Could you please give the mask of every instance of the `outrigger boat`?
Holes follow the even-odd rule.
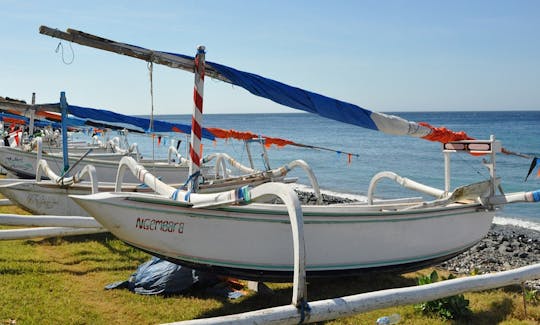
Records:
[[[68,195],[82,195],[115,190],[115,181],[120,159],[131,153],[119,148],[119,137],[108,141],[107,146],[114,149],[117,154],[106,161],[97,158],[103,155],[93,155],[82,158],[78,155],[71,156],[72,145],[68,147],[68,154],[44,154],[42,147],[43,137],[37,136],[32,140],[36,149],[33,151],[10,147],[0,148],[0,166],[3,162],[11,172],[22,177],[32,177],[36,179],[0,179],[0,193],[6,197],[13,203],[34,214],[41,215],[72,216],[88,216],[88,214],[70,199]],[[296,178],[286,177],[287,173],[293,168],[302,168],[308,173],[308,177],[313,178],[311,169],[303,162],[295,161],[277,168],[271,168],[265,144],[285,144],[303,147],[314,147],[288,140],[256,135],[250,132],[212,128],[204,128],[204,137],[208,139],[221,138],[232,138],[243,140],[250,166],[246,166],[224,153],[213,153],[201,159],[203,181],[199,183],[199,191],[205,193],[222,191],[249,184],[255,185],[270,181],[295,182]],[[158,176],[160,180],[178,186],[187,176],[189,161],[178,152],[178,147],[170,146],[168,150],[169,156],[167,160],[150,163],[141,162],[139,151],[135,156],[137,162],[129,161],[134,176],[129,175],[122,184],[122,191],[148,192],[152,189],[142,182],[146,173],[151,172]],[[94,124],[106,122],[108,126],[121,121],[121,126],[140,132],[141,128],[149,120],[140,118],[134,118],[109,111],[86,108],[65,104],[67,110],[80,118],[91,118]],[[254,166],[250,145],[254,142],[261,145],[266,170],[258,170]],[[170,130],[186,132],[190,131],[190,127],[182,124],[154,121],[154,125],[162,132]],[[17,109],[27,111],[39,106],[18,103]],[[49,110],[59,110],[62,103],[47,105]],[[9,109],[12,102],[0,102],[0,106]],[[60,172],[61,166],[70,166],[67,173]],[[54,140],[59,144],[66,142],[64,138]],[[122,129],[121,133],[125,136],[128,129]],[[323,150],[333,150],[328,148],[316,147]],[[55,149],[63,150],[61,145]],[[130,148],[137,147],[135,142]],[[67,119],[61,119],[63,125]]]
[[[176,183],[188,176],[189,167],[186,161],[143,159],[136,142],[126,148],[122,148],[118,145],[120,141],[113,138],[103,145],[113,151],[108,153],[100,152],[91,147],[84,152],[80,149],[76,150],[69,148],[64,152],[61,145],[52,150],[42,142],[42,137],[32,137],[27,145],[15,147],[0,146],[0,165],[11,174],[20,178],[36,178],[36,173],[40,159],[45,159],[56,174],[62,175],[67,170],[62,170],[67,164],[72,168],[71,172],[76,173],[85,165],[90,164],[94,166],[101,180],[114,181],[118,167],[119,160],[126,155],[136,157],[147,169],[151,170],[166,182]],[[149,119],[123,115],[106,110],[70,105],[66,103],[67,114],[89,121],[94,125],[114,126],[122,130],[127,129],[138,132],[146,132],[150,123]],[[31,105],[9,101],[0,101],[0,108],[18,111],[35,111],[35,113],[45,112],[49,114],[60,111],[60,103],[51,104]],[[152,120],[153,132],[172,132],[189,133],[189,126],[178,123],[170,123],[157,120]],[[203,130],[203,137],[213,140],[214,136],[206,130]],[[207,165],[202,168],[202,173],[206,173],[210,169]],[[134,177],[130,177],[131,183],[138,180]],[[68,161],[64,163],[64,156],[68,156]],[[61,120],[63,126],[67,118]],[[70,147],[66,140],[66,147]],[[67,132],[63,131],[61,137]]]
[[[483,238],[488,231],[497,208],[510,202],[540,202],[540,191],[496,194],[499,182],[496,176],[495,154],[503,150],[501,144],[493,136],[488,140],[474,140],[463,132],[456,132],[422,123],[407,121],[398,117],[370,111],[355,105],[337,100],[215,63],[205,62],[204,48],[200,47],[195,58],[177,54],[150,50],[109,40],[70,29],[67,33],[42,26],[39,32],[62,39],[186,70],[195,73],[195,90],[194,125],[200,126],[203,80],[205,75],[242,87],[253,93],[290,107],[318,114],[328,118],[395,135],[407,135],[442,142],[445,159],[445,189],[438,189],[412,181],[391,172],[383,172],[374,176],[369,186],[367,202],[324,205],[301,205],[295,192],[287,184],[272,182],[209,194],[199,193],[196,178],[192,179],[187,189],[176,189],[165,184],[149,173],[145,174],[144,182],[155,190],[155,194],[121,192],[122,167],[118,174],[116,191],[71,197],[85,210],[120,239],[137,248],[183,265],[247,279],[289,281],[295,274],[295,288],[303,288],[306,270],[308,277],[358,273],[370,270],[404,270],[442,261],[462,252]],[[490,179],[450,190],[450,155],[453,151],[487,156],[483,163],[489,169]],[[393,200],[374,200],[374,192],[378,182],[386,177],[404,186],[432,196],[431,200],[418,197]],[[196,171],[198,145],[192,136],[191,167]],[[303,293],[297,289],[293,295],[293,303],[298,304]]]
[[[306,269],[308,277],[361,273],[371,270],[407,270],[434,264],[452,257],[469,248],[485,236],[489,229],[498,206],[512,202],[532,202],[540,200],[540,192],[535,192],[494,195],[494,188],[499,183],[494,175],[490,180],[458,188],[450,192],[429,187],[389,172],[383,172],[374,177],[369,188],[368,202],[324,205],[300,205],[294,192],[286,184],[272,183],[213,194],[190,193],[160,184],[156,189],[159,194],[115,192],[71,197],[85,210],[120,239],[151,254],[194,268],[253,280],[290,281],[294,265],[290,219],[292,214],[302,215],[306,254]],[[409,188],[435,197],[430,202],[418,197],[393,200],[373,200],[376,184],[383,178],[389,178]],[[493,140],[449,143],[452,147],[480,145],[494,149],[480,151],[494,156],[501,144]],[[265,199],[275,194],[289,204],[264,203]],[[157,181],[149,175],[146,182],[151,185]],[[456,149],[444,149],[448,154]]]

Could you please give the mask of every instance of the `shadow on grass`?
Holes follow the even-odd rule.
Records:
[[[337,298],[339,297],[398,287],[403,287],[416,285],[416,280],[404,277],[400,275],[388,273],[366,273],[366,276],[346,277],[339,277],[331,279],[315,279],[308,282],[308,300],[312,301]],[[204,318],[222,316],[291,304],[292,294],[292,284],[285,288],[274,289],[273,294],[264,294],[256,293],[241,299],[240,301],[232,301],[224,298],[222,299],[223,307],[208,311],[201,314],[196,318]],[[194,296],[200,296],[194,292]]]
[[[388,289],[413,286],[417,286],[417,280],[413,278],[407,278],[397,274],[385,273],[368,273],[364,276],[352,277],[343,277],[332,279],[319,279],[309,281],[308,288],[308,301],[312,301],[337,298],[340,297]],[[200,319],[212,317],[216,317],[241,313],[291,304],[292,292],[292,284],[285,288],[275,289],[273,294],[260,294],[256,293],[241,299],[237,301],[221,298],[222,307],[204,312],[196,317]],[[488,310],[477,312],[465,318],[447,322],[450,324],[481,324],[479,325],[497,324],[507,319],[508,315],[512,314],[514,308],[513,301],[508,298],[503,298],[502,300],[493,302]],[[211,296],[205,295],[204,291],[196,292],[192,291],[189,295],[200,298],[208,298]],[[210,297],[216,299],[215,295]]]
[[[455,321],[451,324],[472,324],[485,325],[498,324],[505,320],[507,316],[511,314],[514,308],[514,305],[511,299],[507,298],[504,298],[500,301],[496,301],[491,304],[489,310],[474,313],[465,320],[461,321]]]

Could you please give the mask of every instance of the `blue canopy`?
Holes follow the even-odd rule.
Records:
[[[215,63],[209,63],[214,69],[231,81],[230,82],[247,90],[254,95],[266,98],[283,105],[311,113],[319,115],[326,118],[356,125],[370,129],[379,130],[370,116],[372,112],[359,106],[342,101],[292,86],[248,72],[240,71],[230,67]]]
[[[125,115],[102,109],[96,109],[72,105],[68,105],[68,110],[69,114],[96,123],[108,123],[120,127],[125,127],[129,129],[134,129],[140,132],[146,132],[150,131],[155,132],[182,132],[187,134],[191,134],[191,127],[187,125],[178,123],[173,123],[157,120],[153,120],[153,130],[149,130],[150,123],[150,119]],[[215,139],[214,135],[207,130],[203,128],[202,137],[211,140]]]
[[[206,61],[208,75],[241,87],[253,94],[260,97],[266,98],[282,105],[314,114],[330,119],[374,130],[396,135],[408,135],[418,137],[423,137],[431,133],[431,128],[420,125],[415,122],[405,120],[399,117],[371,111],[356,105],[293,86],[249,72],[242,71],[217,63]],[[189,71],[189,63],[193,61],[193,57],[181,54],[166,52],[159,52],[153,51],[154,55],[161,53],[174,59],[170,61],[178,61],[179,67]]]
[[[206,61],[206,75],[241,87],[253,94],[292,108],[319,115],[326,118],[394,135],[405,135],[423,138],[432,141],[439,141],[444,143],[457,140],[470,139],[464,132],[456,132],[443,128],[437,128],[425,123],[418,123],[395,116],[371,111],[356,105],[332,98],[251,73],[242,71],[216,63]],[[40,26],[40,33],[85,45],[133,57],[147,61],[162,64],[194,73],[194,58],[190,56],[168,52],[152,50],[137,46],[113,41],[108,39],[71,29],[64,32],[44,26]]]

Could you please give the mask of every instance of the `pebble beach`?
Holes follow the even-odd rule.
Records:
[[[453,258],[438,265],[438,267],[443,268],[453,273],[465,275],[476,274],[481,274],[509,270],[533,264],[540,262],[540,232],[531,229],[510,225],[503,225],[493,224],[487,235],[479,242],[468,250]],[[540,289],[540,280],[526,281],[526,285],[535,289]]]

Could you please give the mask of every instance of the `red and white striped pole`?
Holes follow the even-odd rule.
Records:
[[[188,186],[195,193],[198,189],[198,177],[200,172],[201,150],[202,124],[203,102],[205,68],[205,46],[198,46],[194,64],[195,62],[194,98],[194,104],[192,118],[191,138],[190,147],[190,168],[189,172],[191,179]]]

